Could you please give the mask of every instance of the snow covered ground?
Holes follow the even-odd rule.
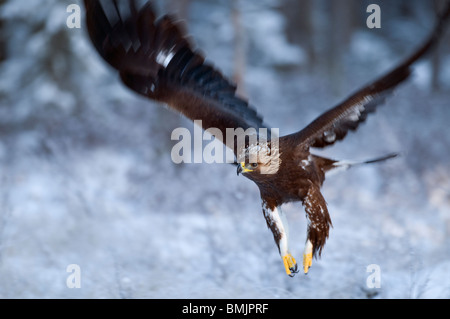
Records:
[[[307,276],[287,277],[271,234],[262,216],[258,191],[253,183],[237,175],[230,165],[185,164],[176,166],[170,159],[171,131],[178,126],[193,127],[190,123],[135,95],[124,88],[91,48],[83,30],[71,30],[68,43],[78,50],[70,56],[70,72],[65,75],[69,87],[55,86],[52,81],[38,72],[21,86],[19,78],[34,68],[33,61],[44,61],[47,55],[62,57],[56,52],[44,52],[45,37],[53,35],[64,20],[55,12],[52,17],[34,17],[51,25],[34,43],[22,43],[23,47],[38,46],[35,52],[22,52],[17,44],[11,49],[17,55],[0,66],[0,112],[1,116],[0,155],[0,297],[5,298],[450,298],[450,161],[450,57],[445,57],[441,92],[432,92],[427,84],[431,65],[426,61],[419,64],[414,77],[354,134],[350,134],[345,141],[320,153],[338,159],[363,159],[394,152],[403,152],[401,157],[379,165],[360,167],[327,178],[323,190],[334,225],[320,260],[315,261]],[[345,91],[339,97],[331,94],[323,71],[312,75],[305,72],[303,50],[283,40],[281,14],[271,9],[261,9],[264,14],[249,13],[253,27],[247,26],[253,49],[257,54],[260,47],[271,48],[260,64],[250,61],[245,77],[248,94],[252,102],[271,124],[285,134],[298,130],[357,87],[369,81],[401,59],[388,43],[368,32],[355,33],[345,70]],[[191,31],[208,57],[228,75],[232,71],[231,26],[221,22],[229,19],[221,4],[193,1]],[[300,260],[305,238],[306,223],[301,203],[285,205],[290,225],[292,253]],[[81,288],[67,288],[68,266],[74,264],[80,267]],[[379,265],[381,288],[367,286],[368,265]],[[264,20],[278,36],[265,37]],[[291,70],[272,66],[268,63],[298,65]],[[15,122],[28,123],[11,130],[2,127]],[[28,29],[23,27],[16,37],[26,36]],[[31,113],[36,113],[31,122],[23,121]],[[12,15],[16,6],[9,3],[7,8]],[[369,53],[382,50],[381,59]]]

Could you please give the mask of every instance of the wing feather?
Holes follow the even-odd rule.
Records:
[[[262,117],[243,99],[236,95],[236,86],[229,82],[217,69],[205,62],[205,58],[194,50],[186,35],[183,25],[173,17],[167,15],[157,19],[150,1],[139,9],[136,0],[120,1],[85,0],[87,24],[90,37],[100,55],[112,66],[119,71],[121,79],[131,89],[144,96],[165,103],[191,120],[201,120],[204,129],[217,128],[222,132],[225,140],[226,128],[237,129],[260,128],[267,127],[263,122]]]
[[[364,87],[336,106],[323,114],[302,130],[287,137],[297,145],[304,149],[311,147],[322,148],[331,145],[340,140],[344,139],[348,132],[356,130],[366,119],[368,115],[376,111],[377,107],[383,104],[387,98],[391,95],[394,89],[408,78],[412,72],[411,65],[431,50],[438,41],[444,29],[444,25],[450,14],[450,2],[439,18],[435,28],[432,33],[424,44],[408,58],[391,71]]]

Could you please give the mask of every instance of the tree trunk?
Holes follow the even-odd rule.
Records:
[[[180,19],[187,21],[189,20],[189,8],[191,0],[170,0],[166,2],[167,6],[166,11],[172,14],[176,14]]]
[[[242,24],[242,17],[240,9],[240,4],[239,0],[232,0],[231,4],[232,6],[232,20],[234,32],[234,63],[233,80],[237,86],[237,95],[244,97],[246,96],[245,84],[244,78],[245,80],[246,58],[246,41],[245,30]]]
[[[329,14],[328,21],[329,21],[327,33],[327,48],[326,57],[329,75],[331,80],[330,85],[334,94],[339,95],[344,88],[343,84],[345,79],[344,68],[343,68],[345,52],[348,48],[350,42],[354,24],[355,12],[358,8],[358,4],[350,0],[334,0],[328,3],[329,7],[328,9]]]
[[[441,40],[433,52],[431,60],[432,65],[432,69],[431,86],[432,90],[436,92],[440,90],[441,88],[440,82],[442,65],[441,66],[442,60],[442,54],[444,43],[449,40],[447,36]],[[434,0],[433,3],[434,10],[438,15],[442,11],[447,1],[438,0]]]
[[[0,18],[0,63],[2,63],[6,58],[6,34],[4,30],[5,26],[5,24],[2,18]],[[0,0],[0,9],[6,2],[6,0]]]
[[[286,34],[289,41],[304,48],[308,56],[308,69],[312,72],[317,62],[317,31],[316,31],[318,20],[315,13],[317,9],[317,1],[311,0],[284,0],[281,9],[286,18]]]

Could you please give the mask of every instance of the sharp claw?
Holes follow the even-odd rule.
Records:
[[[312,253],[308,253],[303,255],[303,266],[305,275],[308,274],[309,268],[311,267],[312,263]]]
[[[283,261],[285,268],[286,272],[290,277],[294,277],[297,272],[298,274],[298,267],[295,258],[290,254],[286,254],[288,255],[283,256]]]
[[[293,270],[291,270],[295,273],[298,273],[299,271],[298,270],[298,266],[296,263]]]
[[[294,265],[296,266],[289,268],[289,269],[291,273],[287,274],[291,277],[295,277],[295,275],[299,272],[298,269],[297,264]]]

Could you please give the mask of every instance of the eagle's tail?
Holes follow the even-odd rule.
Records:
[[[346,170],[352,167],[357,166],[376,163],[381,162],[398,157],[401,154],[397,153],[392,153],[387,155],[380,157],[368,160],[360,161],[350,161],[346,160],[338,161],[327,159],[322,157],[314,156],[316,161],[324,173],[332,172],[330,171],[336,172],[340,170]]]

